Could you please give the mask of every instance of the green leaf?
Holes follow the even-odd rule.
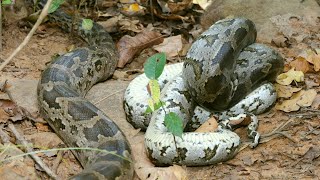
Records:
[[[150,94],[152,99],[153,99],[154,103],[157,104],[160,100],[160,86],[157,80],[152,79],[152,80],[149,81],[148,86],[148,90]]]
[[[178,137],[182,138],[183,128],[183,126],[182,121],[178,115],[172,112],[169,112],[171,113],[165,115],[165,121],[164,121],[166,128],[167,126],[168,131],[172,133],[174,136],[178,136]]]
[[[53,0],[49,8],[48,13],[52,13],[58,9],[63,2],[64,4],[64,0]]]
[[[153,112],[153,110],[149,107],[151,106],[148,106],[145,112],[145,115]]]
[[[151,106],[149,105],[146,110],[145,113],[146,114],[152,113],[153,111],[157,110],[162,107],[162,105],[165,103],[161,101],[157,102],[159,103],[153,103]],[[150,99],[152,100],[151,97]]]
[[[149,104],[148,109],[149,107],[152,113],[154,110],[154,102],[152,98],[149,98],[148,101],[148,106]]]
[[[159,53],[157,54],[156,54],[147,59],[146,64],[145,62],[144,67],[145,75],[150,79],[156,79],[160,76],[163,71],[165,65],[166,59],[166,55],[163,53]]]
[[[166,104],[165,103],[161,101],[159,101],[159,102],[154,104],[154,110],[157,110],[162,107],[162,105]]]
[[[82,28],[85,30],[90,31],[92,29],[93,25],[93,21],[90,19],[83,19],[82,22]]]
[[[2,0],[2,5],[9,5],[13,2],[11,0]]]

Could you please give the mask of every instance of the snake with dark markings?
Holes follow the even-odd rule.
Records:
[[[166,67],[159,80],[163,88],[162,100],[166,103],[150,117],[143,115],[148,104],[139,98],[139,94],[144,93],[144,98],[148,98],[146,87],[148,80],[143,74],[131,82],[126,91],[124,105],[128,120],[136,127],[146,129],[145,144],[148,155],[156,165],[183,164],[191,166],[214,164],[231,158],[237,153],[240,142],[239,136],[231,130],[237,125],[235,117],[251,116],[251,122],[248,127],[249,137],[254,139],[253,146],[258,145],[259,135],[257,131],[258,121],[254,114],[262,113],[272,106],[276,98],[275,90],[271,83],[283,68],[283,60],[279,54],[266,46],[254,43],[256,36],[256,31],[253,23],[249,20],[242,18],[220,20],[202,34],[189,50],[184,64],[177,64]],[[38,100],[41,113],[54,130],[69,147],[92,148],[106,151],[97,151],[77,150],[73,152],[84,168],[82,172],[71,178],[75,179],[130,179],[133,175],[133,165],[131,161],[131,150],[128,142],[123,133],[116,124],[101,111],[84,97],[87,92],[95,83],[105,80],[113,74],[118,60],[118,55],[111,37],[100,25],[94,23],[91,30],[83,29],[80,20],[74,28],[77,34],[87,42],[88,46],[76,49],[57,58],[43,71],[38,87]],[[219,116],[219,128],[214,132],[207,133],[193,132],[186,132],[174,142],[174,138],[164,125],[164,117],[166,112],[174,112],[182,118],[185,128],[191,131],[201,125],[212,114]],[[71,17],[59,9],[49,15],[50,21],[56,22],[65,30],[71,32]],[[47,1],[40,2],[40,8]]]
[[[74,179],[131,179],[133,176],[133,164],[131,161],[131,149],[127,140],[123,133],[113,121],[100,110],[86,99],[83,97],[87,92],[95,83],[105,80],[113,74],[118,60],[118,54],[112,39],[110,35],[99,25],[94,22],[91,30],[86,30],[82,28],[81,21],[74,27],[78,35],[88,43],[88,47],[76,49],[57,58],[42,72],[41,79],[38,86],[38,102],[41,114],[43,115],[53,129],[69,147],[93,148],[90,150],[77,150],[73,152],[84,168],[82,172],[71,178]],[[58,10],[48,15],[50,21],[58,23],[65,31],[71,32],[72,18],[59,8]],[[96,151],[93,149],[100,149],[112,153],[108,153],[101,151]],[[39,6],[43,7],[46,1],[42,1]]]
[[[255,43],[256,35],[256,30],[252,21],[244,18],[223,19],[215,23],[194,42],[188,52],[184,63],[166,66],[163,73],[158,80],[162,90],[161,99],[165,104],[151,115],[146,116],[145,112],[148,106],[148,97],[147,85],[149,80],[144,74],[139,76],[130,83],[125,93],[124,106],[128,121],[136,128],[146,129],[145,140],[145,146],[149,157],[154,164],[161,166],[175,164],[180,164],[190,166],[208,165],[225,161],[235,156],[240,146],[240,137],[232,131],[243,121],[238,118],[248,118],[252,121],[248,125],[248,136],[253,139],[252,148],[258,144],[260,135],[256,130],[258,126],[258,120],[255,115],[263,113],[273,105],[277,96],[274,87],[270,82],[274,81],[278,74],[283,71],[284,63],[283,58],[274,50],[264,45]],[[180,138],[175,138],[164,124],[165,114],[173,111],[182,119],[185,131]],[[217,130],[213,132],[191,132],[205,122],[212,114],[218,118],[219,124]]]

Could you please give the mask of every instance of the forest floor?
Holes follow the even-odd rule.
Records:
[[[154,168],[143,153],[143,133],[133,129],[125,120],[121,102],[123,91],[119,91],[115,98],[118,102],[117,107],[106,114],[121,120],[118,125],[124,130],[133,147],[134,160],[137,161],[135,179],[142,179],[292,179],[320,179],[320,124],[319,117],[320,113],[319,106],[320,99],[318,95],[320,80],[319,72],[320,58],[320,52],[314,44],[319,44],[319,33],[320,21],[314,21],[312,26],[305,27],[301,33],[314,34],[310,36],[304,37],[304,41],[290,41],[290,37],[277,39],[269,45],[280,52],[285,59],[286,63],[285,72],[292,68],[303,71],[305,81],[289,83],[283,89],[285,96],[279,97],[277,107],[259,116],[259,126],[258,131],[264,136],[280,126],[279,131],[273,132],[272,136],[263,138],[261,143],[254,149],[247,147],[243,149],[231,160],[215,165],[199,167],[188,167],[174,166],[166,168]],[[22,137],[33,144],[34,150],[64,147],[61,141],[39,115],[34,104],[27,105],[23,108],[30,113],[8,113],[8,109],[13,107],[12,101],[35,101],[35,88],[42,72],[55,54],[63,54],[69,50],[85,44],[73,35],[64,32],[54,25],[42,24],[28,44],[1,73],[0,84],[7,80],[9,89],[17,83],[26,89],[20,90],[20,98],[3,98],[9,93],[3,92],[0,97],[0,124],[1,130],[0,134],[3,150],[0,156],[2,163],[0,167],[0,176],[9,179],[23,179],[48,178],[41,168],[31,159],[27,156],[14,158],[11,162],[3,159],[22,153],[25,149],[17,146],[21,143],[9,124],[14,125]],[[169,55],[169,62],[174,63],[182,60],[186,50],[190,45],[200,28],[199,22],[164,21],[157,18],[153,24],[150,17],[126,17],[119,15],[113,15],[110,10],[110,14],[105,17],[114,17],[114,23],[102,19],[101,24],[110,28],[112,36],[116,42],[125,35],[135,35],[142,32],[142,26],[167,36],[174,36],[179,43],[164,48],[181,47],[179,53]],[[81,167],[70,151],[56,151],[37,154],[59,178],[64,179],[81,171]],[[23,40],[30,29],[21,23],[19,13],[15,12],[6,17],[11,17],[4,22],[3,37],[3,49],[0,56],[0,61],[8,57]],[[157,52],[151,45],[139,53],[133,60],[123,68],[118,68],[111,83],[113,89],[125,89],[126,85],[142,70],[144,59]],[[244,127],[235,131],[246,141],[246,133]],[[293,19],[289,28],[301,28],[299,22]],[[303,106],[297,99],[309,99]],[[91,97],[93,101],[98,101],[100,97]],[[281,108],[281,103],[287,103],[291,104]],[[113,115],[116,111],[121,111],[122,115]],[[101,96],[109,96],[102,92]],[[194,18],[199,19],[199,13]],[[315,92],[314,96],[308,97]],[[108,107],[108,103],[103,106]],[[29,93],[33,94],[32,98]]]

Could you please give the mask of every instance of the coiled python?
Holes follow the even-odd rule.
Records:
[[[76,49],[57,58],[42,72],[41,79],[39,83],[37,91],[38,95],[38,103],[42,114],[54,130],[69,147],[95,148],[112,152],[111,154],[105,152],[90,150],[78,150],[73,152],[84,168],[84,171],[71,178],[73,179],[131,179],[133,175],[133,165],[130,160],[131,158],[131,150],[128,142],[123,133],[113,121],[100,110],[86,99],[83,97],[86,93],[95,83],[105,80],[113,74],[118,60],[118,54],[111,37],[101,26],[95,23],[90,31],[82,28],[80,20],[75,26],[77,34],[81,37],[88,43],[88,47]],[[59,9],[48,16],[51,22],[56,22],[65,30],[71,32],[72,18]],[[39,3],[41,9],[47,0],[44,0]]]
[[[201,35],[192,45],[188,52],[184,63],[167,66],[159,79],[162,88],[161,100],[166,104],[147,118],[144,114],[146,110],[148,95],[147,88],[148,80],[145,75],[140,75],[130,83],[125,93],[124,106],[128,121],[138,128],[146,129],[145,140],[145,145],[149,158],[157,165],[183,164],[189,166],[207,165],[225,161],[233,157],[237,153],[240,143],[240,137],[231,130],[238,125],[237,117],[251,116],[251,122],[248,126],[248,136],[253,139],[252,147],[257,146],[259,139],[259,134],[256,130],[258,126],[258,121],[255,114],[259,114],[269,109],[274,103],[276,99],[276,91],[271,83],[282,70],[284,65],[283,58],[276,52],[265,45],[254,43],[256,38],[256,30],[253,22],[244,18],[237,18],[233,19],[225,19],[217,22]],[[176,138],[176,145],[173,136],[164,125],[164,115],[169,112],[174,112],[182,119],[185,129],[193,130],[206,121],[210,115],[215,114],[219,119],[219,125],[217,131],[204,133],[196,132],[184,132],[181,138]]]

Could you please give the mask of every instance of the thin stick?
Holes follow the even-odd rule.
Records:
[[[294,120],[295,119],[288,119],[288,120],[277,127],[271,132],[266,134],[264,134],[260,136],[260,140],[259,144],[265,143],[271,140],[280,136],[281,135],[296,143],[297,143],[295,139],[293,139],[290,135],[285,133],[283,130],[288,124]],[[250,144],[251,143],[242,143],[244,144],[240,147],[239,152],[247,148]]]
[[[3,129],[3,124],[1,124],[0,127],[0,137],[3,144],[8,143],[10,143],[10,139],[9,135],[4,132]]]
[[[42,22],[45,17],[47,16],[48,10],[50,5],[53,0],[48,0],[41,13],[37,21],[34,25],[33,27],[21,44],[17,47],[14,51],[0,66],[0,71],[2,71],[5,66],[13,59],[13,57],[17,55],[30,40],[34,33],[38,27]]]
[[[95,102],[92,103],[95,105],[96,105],[100,103],[106,99],[107,99],[112,96],[117,94],[125,90],[126,89],[123,89],[119,90],[113,93],[108,95],[109,96],[106,96],[99,100]]]
[[[33,149],[29,146],[27,141],[23,138],[12,123],[11,122],[8,126],[17,139],[17,140],[21,142],[24,147],[26,147],[27,152],[33,152]],[[57,175],[51,171],[45,163],[35,154],[30,154],[30,155],[34,160],[49,176],[54,179],[57,179]]]
[[[53,163],[52,170],[53,168],[53,171],[57,173],[58,168],[63,158],[64,151],[58,151],[57,156]]]

